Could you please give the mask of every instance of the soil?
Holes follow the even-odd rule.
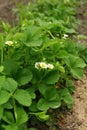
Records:
[[[77,13],[77,19],[78,19],[80,23],[77,31],[79,32],[77,33],[85,36],[85,39],[81,39],[77,41],[80,43],[85,43],[87,46],[87,0],[85,4],[81,4],[78,8]],[[85,0],[83,0],[83,1],[84,1]]]
[[[8,22],[12,25],[14,25],[14,23],[18,20],[16,16],[16,15],[13,10],[16,6],[15,2],[13,1],[17,1],[19,4],[19,2],[25,4],[26,4],[30,1],[33,1],[31,0],[0,0],[0,19],[6,22]]]
[[[38,123],[36,124],[38,129],[41,130],[41,129],[44,130],[87,130],[87,72],[85,69],[84,76],[83,80],[79,81],[75,81],[76,91],[73,97],[74,97],[74,102],[72,110],[62,109],[62,113],[59,112],[59,110],[53,111],[54,115],[55,118],[51,121],[52,127],[48,127],[43,124],[45,123],[38,124]],[[13,11],[12,11],[15,6],[15,3],[13,1],[9,0],[0,0],[0,19],[7,21],[12,25],[17,19],[16,15],[14,15]],[[77,19],[81,20],[80,21],[79,27],[78,30],[78,34],[81,34],[87,36],[87,4],[82,4],[78,7],[77,14]],[[82,43],[87,44],[87,39],[82,39],[80,41],[78,40],[77,42],[84,42]],[[23,2],[23,4],[24,4],[30,1],[28,0],[16,0],[19,2]]]

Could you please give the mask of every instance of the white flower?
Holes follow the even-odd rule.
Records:
[[[38,69],[40,65],[40,62],[36,62],[35,64],[35,68]]]
[[[46,63],[45,62],[41,62],[39,63],[41,68],[44,69],[46,69],[48,67]]]
[[[62,38],[66,39],[68,36],[69,35],[65,34],[64,35]]]
[[[54,68],[54,65],[53,64],[49,64],[48,63],[47,68],[52,69]]]
[[[12,46],[13,44],[13,42],[11,41],[6,41],[5,44],[9,45],[7,46]]]
[[[41,68],[44,69],[48,69],[46,68],[50,69],[53,69],[54,67],[54,65],[52,64],[47,64],[44,62],[36,62],[35,65],[36,70],[37,69]]]

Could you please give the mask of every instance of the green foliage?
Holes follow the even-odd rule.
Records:
[[[31,97],[29,93],[25,90],[21,89],[17,89],[19,90],[16,90],[13,96],[19,103],[25,106],[30,106],[31,102]]]
[[[83,75],[83,70],[86,66],[87,60],[87,47],[83,45],[79,45],[75,43],[71,40],[71,35],[76,34],[75,30],[77,23],[77,21],[74,16],[74,11],[77,4],[76,0],[69,1],[71,0],[38,0],[37,2],[29,4],[25,6],[17,3],[17,9],[14,11],[17,11],[19,19],[18,25],[12,28],[8,23],[0,22],[0,28],[2,31],[0,34],[0,130],[27,130],[27,121],[32,120],[32,116],[34,116],[41,121],[45,121],[49,119],[48,111],[50,108],[53,109],[59,108],[63,103],[69,108],[71,108],[73,101],[72,95],[75,90],[72,78],[78,79],[82,79]],[[36,130],[35,128],[31,128],[28,130]]]
[[[49,72],[48,72],[44,78],[43,81],[47,84],[56,84],[54,83],[58,82],[59,78],[58,70],[53,70]]]
[[[16,77],[18,79],[16,79],[18,83],[19,87],[20,86],[24,85],[31,81],[32,77],[32,73],[29,69],[25,68],[20,70],[19,70]]]

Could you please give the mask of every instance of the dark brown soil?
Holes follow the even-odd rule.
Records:
[[[80,23],[78,29],[78,35],[81,34],[79,35],[84,35],[85,37],[86,38],[78,39],[79,44],[80,43],[85,43],[87,46],[87,1],[86,3],[79,6],[77,12],[77,19],[81,20],[79,21]]]
[[[0,0],[0,19],[10,23],[11,25],[15,25],[14,24],[17,20],[17,18],[13,11],[13,10],[15,7],[16,6],[14,0]],[[30,0],[17,0],[15,1],[20,2],[24,4],[28,3]]]

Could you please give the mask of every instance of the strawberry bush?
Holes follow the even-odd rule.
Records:
[[[75,8],[78,3],[76,1],[64,0],[59,1],[57,0],[39,0],[36,2],[25,5],[17,4],[17,8],[13,10],[18,14],[19,21],[17,25],[13,27],[7,23],[1,21],[0,45],[0,130],[28,130],[27,126],[27,122],[33,119],[31,118],[34,116],[41,121],[45,121],[49,119],[48,109],[56,109],[60,107],[64,103],[68,108],[72,108],[73,99],[72,95],[75,90],[74,86],[73,79],[82,79],[84,73],[83,69],[86,67],[87,57],[87,50],[86,46],[77,44],[71,40],[71,36],[76,35],[76,26],[78,22],[74,17],[75,13]],[[29,128],[29,130],[33,130],[33,128]]]

